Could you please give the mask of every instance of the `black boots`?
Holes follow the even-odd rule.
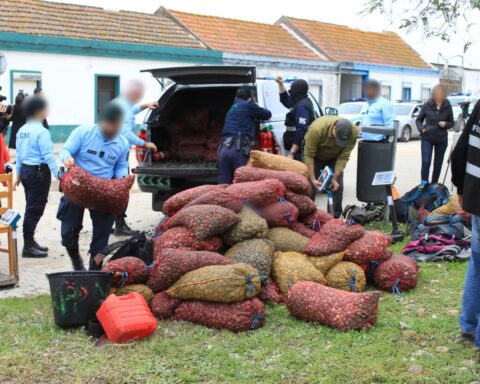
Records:
[[[84,266],[83,261],[80,254],[78,245],[75,246],[67,248],[67,250],[68,254],[71,259],[73,268],[76,271],[84,271],[86,270]]]
[[[24,242],[24,246],[22,254],[22,257],[27,258],[43,258],[48,256],[48,248],[39,246],[33,238],[29,239],[25,239]]]
[[[116,220],[115,221],[115,228],[113,234],[116,236],[133,236],[138,234],[141,232],[130,229],[126,222],[125,221],[125,217],[121,216],[117,216]]]

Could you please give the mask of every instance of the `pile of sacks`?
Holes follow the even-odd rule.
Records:
[[[282,158],[284,171],[278,170],[277,155],[254,152],[249,166],[238,168],[232,185],[205,185],[180,192],[164,203],[165,218],[156,229],[153,266],[145,267],[148,277],[136,270],[133,274],[142,278],[132,280],[120,274],[113,280],[124,284],[147,284],[152,311],[157,318],[189,321],[214,328],[245,331],[264,325],[266,313],[264,303],[285,303],[290,313],[298,318],[313,321],[342,330],[371,328],[377,319],[379,292],[364,292],[368,277],[380,290],[406,290],[414,287],[417,280],[417,264],[404,256],[393,256],[388,249],[390,241],[386,235],[375,231],[367,231],[361,226],[335,219],[327,212],[317,209],[311,197],[313,192],[302,163]]]

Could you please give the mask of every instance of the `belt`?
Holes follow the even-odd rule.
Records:
[[[22,167],[24,167],[32,169],[43,169],[48,168],[48,164],[44,163],[42,164],[36,165],[22,164]]]

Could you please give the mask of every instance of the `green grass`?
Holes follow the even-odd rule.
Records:
[[[476,365],[474,348],[459,341],[456,314],[451,312],[459,307],[466,264],[445,263],[434,265],[422,265],[419,286],[398,302],[390,293],[383,294],[380,303],[378,324],[368,332],[340,332],[314,324],[297,320],[288,314],[285,306],[268,306],[268,318],[264,328],[247,333],[235,334],[180,322],[160,322],[155,335],[150,339],[135,342],[124,348],[112,345],[99,349],[81,330],[67,331],[54,327],[49,296],[0,300],[0,383],[266,383],[470,383],[480,378],[480,365]],[[423,373],[415,375],[407,371],[414,363],[423,366]],[[448,347],[448,352],[439,352],[438,347]],[[426,311],[424,316],[417,315],[421,308]],[[400,322],[407,324],[408,329],[402,329]]]

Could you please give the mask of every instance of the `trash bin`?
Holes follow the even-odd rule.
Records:
[[[397,139],[398,121],[394,121],[394,127],[376,126],[363,127],[362,132],[381,134],[387,137],[386,142],[373,142],[360,140],[358,144],[357,179],[357,198],[360,202],[371,203],[384,203],[386,200],[386,191],[384,186],[372,186],[372,182],[377,172],[394,171]]]

